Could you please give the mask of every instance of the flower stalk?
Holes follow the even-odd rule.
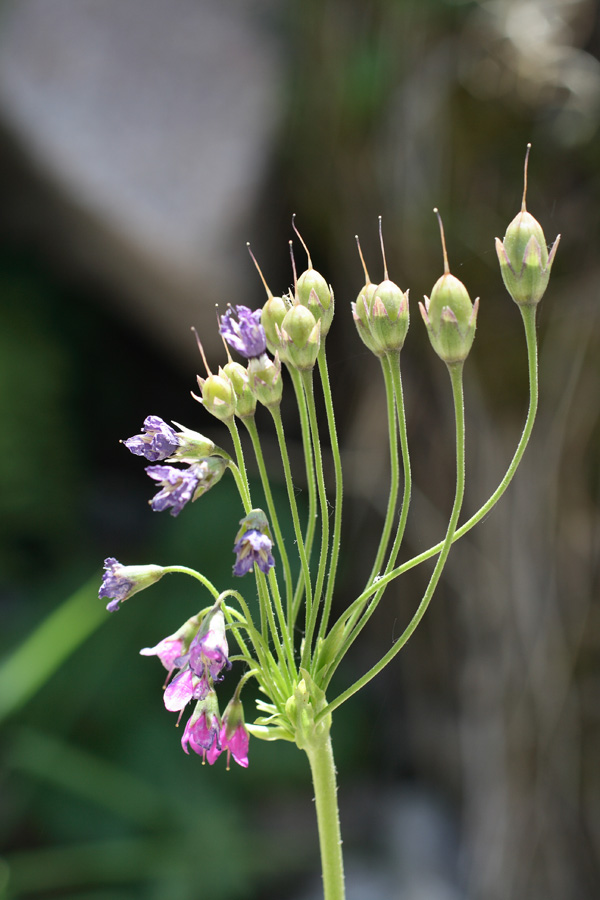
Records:
[[[529,406],[523,432],[503,478],[487,500],[461,527],[459,522],[465,491],[465,427],[463,372],[475,335],[479,303],[450,271],[444,231],[438,210],[444,269],[420,310],[432,346],[449,371],[455,427],[456,485],[444,538],[398,566],[410,509],[412,476],[400,359],[409,326],[408,291],[401,290],[389,277],[380,219],[379,228],[384,280],[373,285],[358,246],[366,281],[351,309],[360,340],[381,362],[390,455],[390,493],[371,572],[363,589],[340,612],[333,603],[342,552],[343,470],[324,342],[334,315],[334,294],[314,265],[294,222],[294,231],[306,251],[309,266],[298,278],[292,254],[294,283],[290,292],[274,297],[251,253],[268,295],[262,311],[231,305],[220,319],[219,331],[227,345],[228,362],[212,374],[199,344],[208,377],[198,379],[202,408],[228,426],[232,445],[231,454],[200,433],[152,415],[145,419],[140,433],[122,442],[131,453],[152,463],[145,470],[160,488],[150,503],[152,510],[178,516],[230,471],[237,487],[242,516],[231,544],[235,558],[231,575],[242,587],[220,590],[200,572],[184,566],[124,565],[108,556],[99,594],[111,612],[167,574],[191,575],[212,598],[172,633],[140,651],[143,656],[155,656],[167,672],[163,694],[164,706],[180,718],[191,703],[181,740],[183,750],[212,765],[222,757],[245,770],[251,759],[251,737],[268,741],[289,740],[306,753],[314,787],[325,900],[344,900],[344,871],[331,729],[333,713],[391,663],[423,620],[442,577],[452,545],[486,516],[510,485],[530,439],[538,404],[536,308],[547,286],[558,243],[548,252],[541,226],[525,209],[527,161],[522,208],[497,246],[502,277],[521,314],[525,332],[529,380]],[[386,653],[333,699],[326,698],[334,674],[377,609],[388,586],[418,564],[436,558],[426,589],[401,633]],[[288,395],[295,399],[301,430],[308,503],[301,516],[280,407]],[[271,487],[272,473],[264,458],[254,414],[259,403],[268,409],[275,426],[288,507],[283,518]],[[268,511],[254,507],[237,420],[241,419],[251,442]],[[253,678],[260,689],[254,720],[248,722],[240,691]],[[222,714],[219,705],[220,682],[241,666],[237,686]],[[326,476],[322,441],[326,434],[333,462],[332,485]],[[281,524],[286,519],[293,524],[294,546],[285,546]],[[314,382],[321,389],[325,415],[318,419]],[[233,361],[228,348],[243,357],[243,363]],[[319,527],[320,547],[313,548]]]

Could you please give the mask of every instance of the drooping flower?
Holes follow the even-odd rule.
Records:
[[[240,577],[251,571],[255,562],[263,573],[267,574],[270,568],[274,566],[275,562],[271,552],[273,544],[267,519],[263,511],[259,509],[252,509],[240,522],[240,528],[236,536],[233,552],[236,553],[236,561],[233,568],[233,574]]]
[[[184,658],[188,650],[193,637],[197,634],[199,626],[199,619],[197,615],[187,620],[178,631],[162,640],[153,647],[140,650],[140,655],[149,656],[156,655],[170,674],[176,668],[180,668],[184,663]]]
[[[159,483],[161,490],[149,501],[153,511],[162,511],[169,509],[172,516],[177,516],[186,504],[191,500],[198,485],[199,476],[191,468],[185,469],[180,469],[170,466],[152,466],[146,468],[147,474]]]
[[[189,650],[189,665],[198,677],[206,677],[207,672],[214,681],[221,680],[220,676],[221,670],[225,667],[230,670],[231,664],[228,658],[228,645],[226,637],[225,620],[224,615],[219,603],[205,616],[199,632],[192,641]]]
[[[248,757],[249,735],[244,723],[243,708],[236,689],[235,694],[224,711],[220,734],[221,749],[227,751],[227,767],[229,770],[230,755],[241,767],[248,768]]]
[[[181,469],[171,466],[154,466],[146,467],[147,474],[159,483],[161,489],[149,503],[154,511],[162,511],[169,509],[172,516],[177,516],[188,502],[196,500],[218,482],[229,465],[229,461],[217,456],[212,456],[191,465],[185,469]]]
[[[143,423],[143,433],[127,439],[122,443],[135,455],[142,456],[151,462],[163,460],[173,455],[179,446],[179,439],[173,428],[163,421],[159,416],[148,416]]]
[[[181,742],[184,751],[189,754],[188,746],[197,754],[203,756],[203,764],[207,759],[212,766],[222,751],[220,736],[220,723],[216,694],[212,690],[207,696],[198,703],[192,715],[186,724]]]
[[[186,664],[167,686],[164,692],[164,703],[167,710],[173,712],[181,712],[192,699],[201,700],[207,695],[210,689],[210,685],[206,676],[198,677]]]
[[[102,578],[102,582],[98,595],[100,599],[112,598],[106,607],[108,611],[113,612],[119,608],[119,604],[137,592],[146,588],[158,581],[164,573],[163,567],[153,565],[139,566],[123,566],[114,558],[107,558],[104,562],[105,571]]]
[[[274,566],[274,559],[271,551],[273,544],[270,538],[258,530],[250,529],[244,533],[234,546],[233,551],[237,557],[233,569],[233,574],[240,577],[251,571],[255,562],[263,573],[267,574],[270,568]]]
[[[220,333],[227,343],[245,357],[250,358],[258,357],[266,351],[266,338],[265,331],[261,323],[262,310],[253,311],[244,306],[230,306],[220,320]]]

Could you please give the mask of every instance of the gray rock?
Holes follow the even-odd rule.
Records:
[[[214,302],[243,301],[245,282],[254,277],[244,248],[245,228],[256,202],[277,122],[280,68],[276,48],[261,19],[262,5],[255,3],[178,0],[6,0],[0,23],[0,121],[21,147],[40,181],[49,185],[57,206],[50,213],[40,210],[36,228],[47,215],[46,240],[56,242],[58,256],[107,281],[126,301],[123,312],[131,315],[178,351],[196,352],[188,330],[193,323],[215,339]]]

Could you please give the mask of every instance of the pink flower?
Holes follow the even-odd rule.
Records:
[[[198,703],[192,715],[186,724],[181,742],[184,751],[189,754],[188,746],[197,754],[203,756],[203,764],[207,759],[212,766],[222,751],[219,731],[220,725],[217,700],[214,691],[210,691],[205,698]]]
[[[236,692],[225,710],[223,715],[220,736],[221,749],[227,751],[227,769],[229,769],[230,755],[241,767],[248,767],[249,734],[244,723],[243,708]]]

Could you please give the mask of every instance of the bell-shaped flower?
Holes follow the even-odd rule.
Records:
[[[219,456],[211,456],[190,465],[187,469],[180,469],[173,466],[152,466],[146,468],[147,474],[159,483],[161,489],[149,503],[154,511],[163,511],[169,508],[171,516],[177,516],[188,502],[196,500],[218,482],[229,465],[229,461]]]
[[[105,571],[103,575],[102,582],[98,595],[100,599],[112,598],[107,605],[107,611],[114,612],[119,608],[119,604],[137,592],[157,582],[164,574],[163,567],[153,565],[137,566],[123,566],[114,558],[107,558],[104,562]]]
[[[225,618],[219,601],[204,618],[199,631],[192,641],[189,650],[189,666],[198,677],[207,677],[207,672],[214,681],[221,680],[221,672],[222,668],[231,669],[231,664],[228,658],[228,645],[226,635]]]
[[[192,715],[186,724],[181,742],[183,750],[189,755],[189,747],[197,754],[202,756],[204,763],[207,759],[211,766],[222,752],[220,736],[220,723],[217,699],[214,691],[210,691],[203,699],[198,702]]]
[[[233,550],[236,555],[236,561],[233,568],[233,574],[240,577],[251,571],[255,563],[264,574],[268,573],[269,569],[273,567],[275,563],[272,553],[273,542],[271,537],[267,519],[263,511],[256,508],[240,521],[241,528],[238,532]]]
[[[227,767],[229,770],[230,755],[241,767],[248,767],[249,734],[244,723],[243,708],[237,690],[223,714],[220,736],[221,749],[227,752]]]

